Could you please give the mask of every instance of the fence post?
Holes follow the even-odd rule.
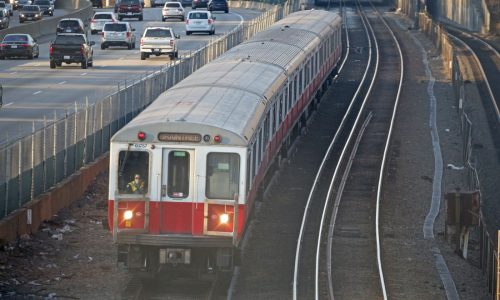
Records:
[[[8,215],[8,206],[9,194],[9,190],[11,175],[10,169],[11,165],[11,153],[12,147],[7,147],[6,150],[6,162],[5,171],[6,177],[5,175],[6,181],[5,201],[5,204],[4,217]]]
[[[67,177],[67,163],[68,157],[67,159],[68,152],[67,154],[68,140],[68,113],[66,109],[65,117],[64,121],[65,121],[64,140],[64,177]]]
[[[33,200],[34,198],[34,194],[35,174],[34,166],[35,158],[35,123],[33,120],[32,125],[32,134],[31,139],[32,143],[31,148],[31,181],[30,196],[30,200]]]
[[[83,164],[84,166],[87,162],[86,155],[87,157],[87,151],[88,143],[87,145],[88,129],[88,117],[89,119],[88,113],[89,107],[88,96],[86,96],[85,118],[84,136],[83,141],[84,145],[83,154]]]
[[[54,111],[54,132],[53,151],[54,160],[53,167],[53,181],[54,186],[57,182],[57,156],[56,158],[57,150],[57,113],[58,112]]]
[[[43,185],[43,190],[44,192],[47,188],[46,186],[47,176],[47,165],[46,167],[47,161],[46,162],[47,156],[47,150],[46,152],[47,143],[46,139],[47,133],[47,118],[44,114],[44,118],[43,137],[43,147],[42,151],[43,169],[43,181],[42,179]]]
[[[78,163],[77,158],[78,160],[78,151],[77,142],[77,138],[78,130],[77,132],[78,124],[78,113],[77,115],[78,109],[77,103],[75,100],[75,104],[74,119],[75,119],[74,124],[74,139],[73,139],[75,150],[74,162],[75,172],[77,169]]]
[[[18,208],[21,207],[21,201],[23,193],[22,192],[23,181],[22,178],[22,160],[23,162],[22,155],[22,140],[19,140],[18,162],[18,174],[19,178],[18,197]]]

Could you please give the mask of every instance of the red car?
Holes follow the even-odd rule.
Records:
[[[139,22],[143,20],[143,9],[141,4],[139,0],[121,0],[120,4],[118,8],[118,18],[120,21],[124,18],[138,18]]]

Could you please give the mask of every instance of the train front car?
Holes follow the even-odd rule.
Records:
[[[302,11],[291,15],[201,68],[172,88],[162,94],[144,111],[111,138],[110,159],[108,220],[118,251],[118,259],[132,269],[147,269],[154,272],[161,267],[201,271],[210,270],[231,270],[235,260],[235,254],[240,242],[258,190],[263,186],[266,173],[289,142],[293,131],[297,128],[316,92],[331,73],[340,56],[340,17],[325,11]]]

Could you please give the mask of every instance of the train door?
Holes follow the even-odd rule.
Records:
[[[192,234],[193,220],[193,203],[195,198],[194,191],[195,182],[194,181],[194,165],[195,159],[194,150],[188,149],[177,149],[167,148],[163,149],[162,162],[161,197],[160,230],[163,233]]]

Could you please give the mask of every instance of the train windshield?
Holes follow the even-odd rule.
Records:
[[[121,194],[144,194],[148,191],[149,173],[149,153],[144,151],[121,151],[119,154],[118,171],[119,169],[118,178],[118,189]]]
[[[234,153],[209,153],[207,157],[206,193],[206,197],[212,199],[234,199],[239,192],[240,159],[238,154]]]

